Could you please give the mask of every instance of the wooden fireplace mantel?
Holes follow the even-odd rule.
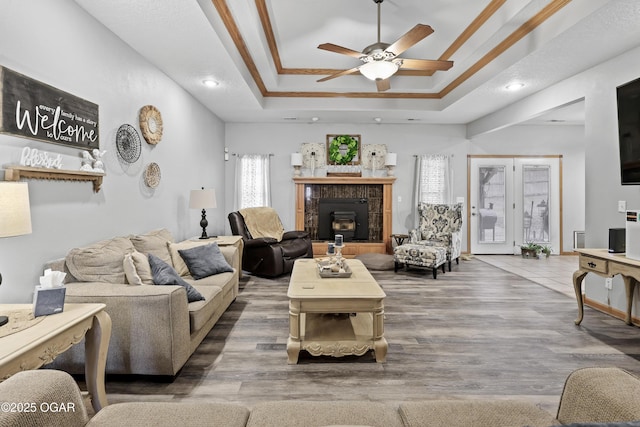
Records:
[[[298,230],[305,230],[305,185],[350,185],[354,184],[361,185],[383,185],[383,199],[382,203],[383,207],[382,242],[352,242],[348,243],[342,253],[348,257],[368,252],[387,253],[392,253],[391,233],[392,229],[392,206],[393,202],[392,187],[397,177],[371,177],[330,176],[326,177],[293,177],[296,189],[295,218],[295,228]],[[322,242],[314,242],[314,256],[320,256],[325,255],[326,249],[326,243]]]

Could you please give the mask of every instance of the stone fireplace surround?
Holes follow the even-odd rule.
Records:
[[[330,176],[326,177],[293,177],[296,188],[296,200],[295,229],[309,231],[313,241],[314,256],[326,256],[327,242],[318,240],[318,202],[320,198],[347,198],[360,197],[368,199],[369,207],[369,241],[363,242],[348,242],[342,252],[347,258],[363,253],[391,253],[392,205],[392,187],[396,177],[361,177]]]

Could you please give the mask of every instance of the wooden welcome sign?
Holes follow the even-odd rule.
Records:
[[[90,102],[18,73],[5,67],[0,66],[0,132],[12,135],[23,137],[84,149],[90,149],[99,148],[99,122],[98,105]]]

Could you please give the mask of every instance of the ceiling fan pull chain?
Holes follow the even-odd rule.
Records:
[[[377,4],[378,19],[377,26],[377,42],[380,43],[381,41],[381,4],[383,0],[374,0]]]

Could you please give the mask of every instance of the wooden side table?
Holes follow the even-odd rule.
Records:
[[[391,237],[395,239],[397,246],[399,246],[403,244],[406,239],[409,239],[410,236],[407,234],[392,234]]]
[[[65,304],[63,312],[47,316],[41,321],[25,329],[0,338],[0,382],[20,371],[36,369],[52,361],[59,355],[85,338],[85,378],[92,405],[96,412],[108,405],[106,396],[104,380],[107,355],[111,332],[111,319],[104,310],[105,304]],[[16,310],[32,310],[32,304],[0,304],[0,313],[7,315]],[[12,327],[10,323],[3,327]]]

